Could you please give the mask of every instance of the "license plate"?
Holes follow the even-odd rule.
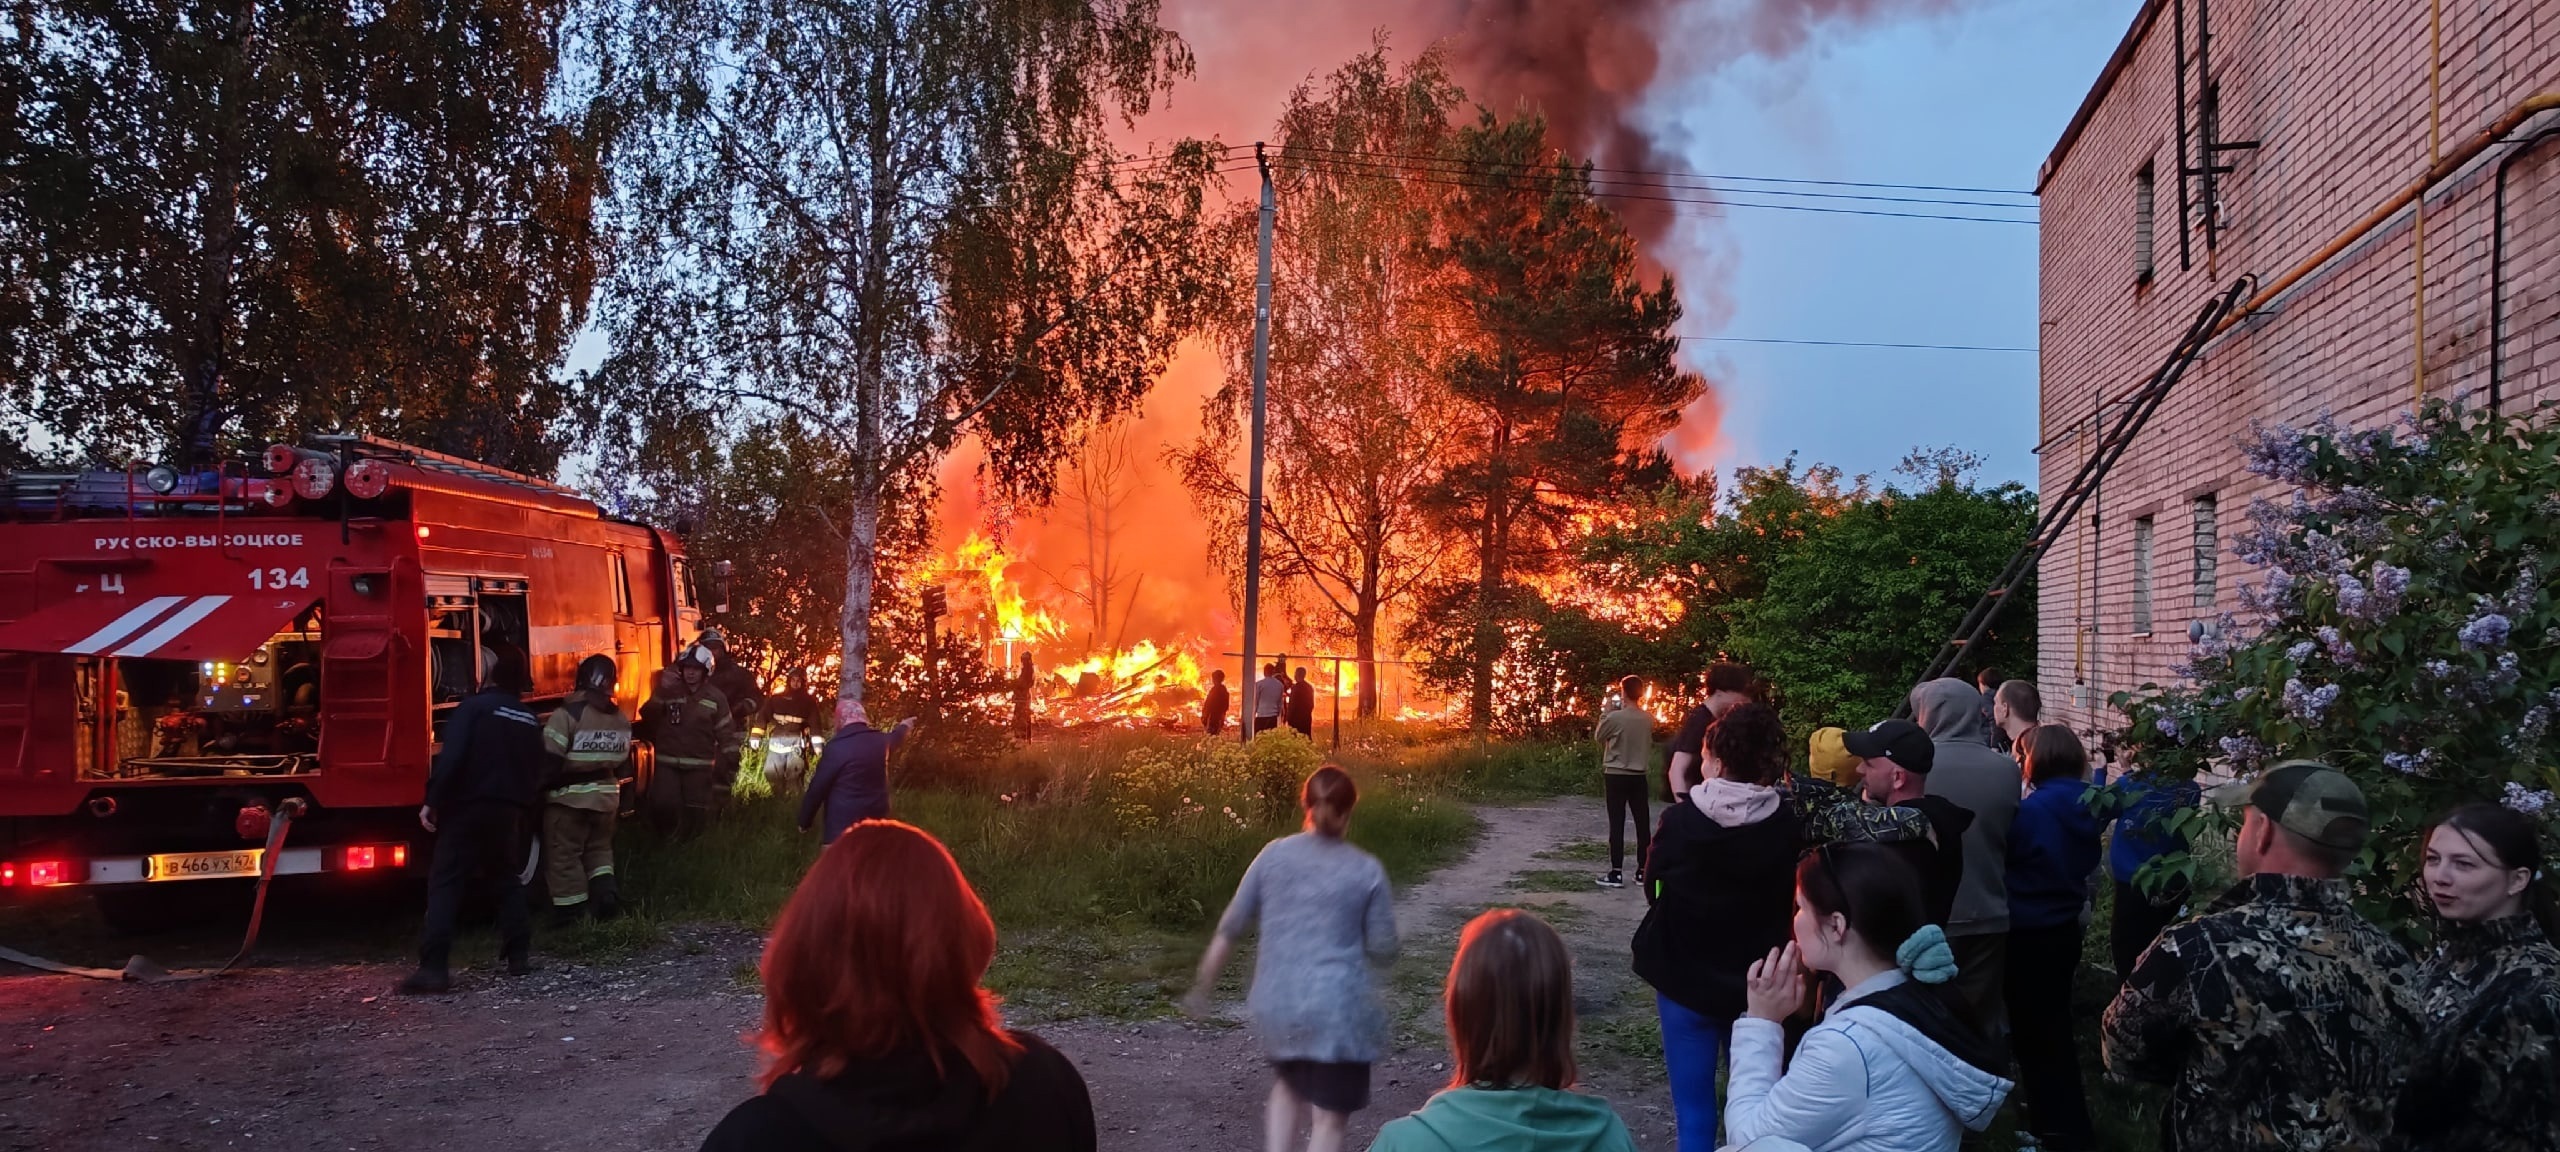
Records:
[[[255,876],[259,873],[263,850],[248,850],[190,853],[158,854],[150,857],[149,880],[156,881],[245,876]]]

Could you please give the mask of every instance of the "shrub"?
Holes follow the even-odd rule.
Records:
[[[2525,416],[2494,416],[2432,401],[2394,429],[2345,430],[2325,418],[2306,430],[2260,429],[2248,449],[2251,471],[2297,486],[2289,500],[2252,505],[2252,528],[2233,545],[2239,559],[2264,568],[2263,579],[2242,588],[2246,619],[2228,618],[2194,649],[2182,686],[2151,685],[2112,698],[2129,719],[2118,746],[2163,779],[2186,779],[2208,770],[2244,774],[2289,757],[2319,757],[2356,778],[2373,812],[2374,838],[2356,870],[2369,911],[2394,919],[2406,916],[2424,821],[2456,803],[2490,798],[2537,816],[2551,815],[2556,761],[2552,720],[2560,695],[2560,607],[2541,583],[2560,551],[2560,438],[2547,408]]]

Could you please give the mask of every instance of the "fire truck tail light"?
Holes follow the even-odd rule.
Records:
[[[15,886],[18,878],[18,866],[14,863],[0,863],[0,887],[6,887]]]
[[[395,844],[390,847],[390,859],[389,863],[391,867],[405,867],[407,860],[407,844]]]
[[[419,525],[416,530],[416,538],[423,540],[430,538],[431,534],[431,527],[426,525]]]
[[[382,495],[390,485],[390,475],[388,467],[377,461],[363,460],[350,464],[343,479],[346,489],[351,496],[360,499],[373,499]]]
[[[24,864],[27,886],[40,887],[60,885],[66,881],[67,865],[61,861],[38,861]]]
[[[377,863],[377,849],[370,845],[359,845],[346,848],[344,868],[349,871],[374,869]]]

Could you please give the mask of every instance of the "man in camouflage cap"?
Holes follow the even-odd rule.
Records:
[[[2394,1083],[2417,1038],[2410,957],[2398,944],[2352,911],[2342,875],[2366,842],[2370,818],[2361,792],[2347,776],[2324,764],[2293,760],[2211,794],[2217,804],[2246,806],[2237,846],[2240,881],[2200,915],[2168,928],[2140,958],[2105,1015],[2102,1034],[2106,1067],[2117,1076],[2172,1085],[2162,1145],[2180,1152],[2295,1152],[2302,1149],[2371,1149],[2385,1132]]]

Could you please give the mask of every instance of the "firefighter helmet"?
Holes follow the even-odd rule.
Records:
[[[680,672],[688,667],[707,672],[710,664],[700,649],[696,648],[683,652],[675,663],[676,670]]]
[[[588,657],[579,664],[576,676],[576,685],[579,689],[596,692],[610,692],[618,682],[618,666],[611,657],[601,654],[596,654]]]

